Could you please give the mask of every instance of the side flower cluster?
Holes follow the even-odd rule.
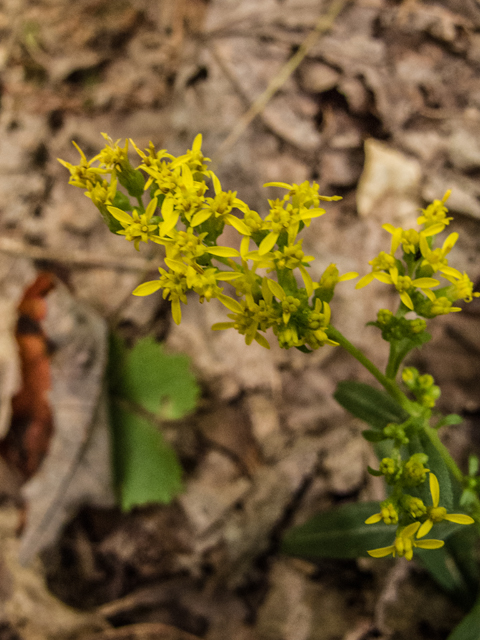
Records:
[[[182,304],[187,304],[187,292],[194,291],[202,302],[216,298],[229,310],[229,321],[215,324],[213,330],[233,328],[244,336],[248,345],[254,340],[269,349],[265,332],[271,328],[282,348],[316,349],[326,344],[336,344],[328,335],[331,313],[329,303],[339,282],[356,277],[356,272],[340,275],[334,263],[328,267],[318,282],[312,280],[308,269],[313,257],[305,255],[298,235],[312,220],[325,214],[319,203],[341,198],[319,195],[318,184],[305,182],[299,185],[276,182],[265,185],[283,189],[285,196],[269,201],[269,213],[263,218],[232,192],[223,190],[218,178],[208,167],[209,160],[201,151],[202,136],[197,135],[191,149],[177,158],[164,150],[157,151],[152,143],[143,151],[131,142],[141,161],[136,168],[129,162],[128,141],[123,147],[102,133],[107,143],[104,149],[89,162],[79,146],[80,162],[77,166],[60,160],[71,173],[70,183],[83,189],[100,211],[112,232],[122,235],[138,249],[141,243],[152,242],[163,246],[165,251],[165,268],[159,268],[159,278],[138,285],[133,295],[144,296],[162,290],[164,298],[170,301],[174,321],[180,324]],[[226,226],[232,227],[240,236],[237,248],[217,244]],[[228,282],[236,293],[228,295],[223,289]],[[142,203],[146,193],[149,197],[148,205]],[[127,193],[118,189],[120,184]]]
[[[421,539],[430,532],[434,524],[446,521],[466,525],[474,523],[474,519],[464,514],[449,514],[446,508],[439,506],[440,498],[440,489],[438,479],[433,473],[429,472],[429,483],[432,505],[427,507],[420,498],[404,492],[406,487],[417,487],[425,482],[428,469],[424,466],[428,457],[424,454],[414,454],[405,462],[401,463],[391,458],[385,458],[381,461],[379,471],[374,475],[384,475],[387,483],[395,486],[389,498],[381,503],[380,512],[373,515],[366,520],[366,524],[372,524],[382,521],[388,525],[397,525],[397,530],[393,543],[389,546],[367,551],[369,555],[376,558],[384,557],[390,555],[397,556],[403,556],[408,560],[412,560],[414,548],[427,549],[438,549],[444,545],[444,541],[435,539]]]
[[[450,233],[441,246],[435,246],[436,236],[443,231],[453,218],[447,216],[448,210],[445,204],[451,192],[447,191],[442,200],[436,200],[425,209],[417,220],[421,230],[396,228],[390,224],[384,224],[382,228],[392,235],[390,252],[381,251],[370,263],[372,270],[360,279],[355,288],[359,289],[376,280],[392,286],[398,293],[405,312],[414,311],[423,318],[431,318],[441,315],[461,311],[460,307],[454,305],[460,300],[471,302],[473,298],[480,296],[479,292],[473,293],[473,284],[466,272],[462,273],[449,265],[447,256],[454,246],[458,238],[458,233]],[[402,257],[396,256],[400,248]],[[443,279],[443,285],[439,279]]]

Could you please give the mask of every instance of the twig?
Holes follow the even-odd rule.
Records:
[[[253,103],[245,114],[240,118],[235,126],[230,133],[217,150],[212,158],[213,162],[218,162],[229,149],[237,142],[253,119],[263,111],[266,105],[292,74],[312,48],[317,42],[321,35],[330,29],[334,23],[334,21],[350,0],[333,0],[326,14],[322,15],[319,19],[313,31],[308,35],[300,46],[298,50],[287,62],[278,73],[271,81],[266,89]]]
[[[15,239],[4,237],[0,239],[0,252],[16,256],[20,256],[29,258],[33,260],[40,260],[52,262],[57,262],[69,265],[86,268],[100,268],[143,272],[147,271],[155,266],[155,261],[137,257],[119,257],[104,255],[95,255],[90,252],[78,251],[72,251],[66,252],[42,248],[29,245]]]

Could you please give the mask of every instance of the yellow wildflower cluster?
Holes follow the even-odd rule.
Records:
[[[165,247],[165,268],[159,268],[159,278],[139,285],[133,295],[144,296],[162,289],[164,298],[170,300],[174,322],[181,322],[181,305],[187,303],[187,291],[195,291],[201,302],[217,298],[229,311],[230,321],[213,325],[214,330],[233,328],[243,335],[248,345],[254,340],[268,349],[269,344],[264,334],[270,327],[282,348],[316,349],[326,344],[337,344],[327,336],[331,313],[329,304],[337,283],[358,276],[354,272],[340,276],[335,264],[331,264],[318,282],[313,282],[307,268],[314,258],[304,254],[298,234],[316,218],[326,213],[319,202],[340,199],[319,195],[318,184],[305,182],[299,185],[276,182],[266,184],[286,191],[284,197],[269,201],[270,212],[263,218],[231,191],[224,191],[218,178],[208,167],[209,159],[204,157],[201,150],[202,138],[199,134],[186,154],[176,157],[163,150],[157,151],[152,143],[143,151],[131,142],[140,157],[139,167],[132,167],[128,155],[128,141],[123,148],[103,133],[107,146],[89,162],[76,144],[82,159],[77,167],[61,160],[71,173],[70,183],[84,189],[101,212],[112,231],[123,236],[139,250],[140,243],[154,242]],[[233,227],[240,236],[237,249],[220,245],[218,241],[226,226]],[[231,283],[236,297],[224,293],[223,283]],[[146,190],[150,197],[149,204],[144,208],[142,198]],[[127,196],[117,189],[117,181],[128,192]],[[136,198],[138,206],[133,207],[128,196]]]
[[[370,556],[377,558],[393,555],[403,556],[408,560],[412,560],[414,548],[427,549],[438,549],[444,545],[444,541],[434,539],[420,540],[429,533],[434,524],[445,520],[464,525],[472,524],[475,520],[466,514],[448,514],[446,508],[439,506],[440,496],[440,489],[438,479],[433,473],[429,473],[429,482],[432,501],[432,506],[427,507],[420,498],[404,495],[397,497],[393,496],[382,503],[380,512],[369,517],[365,522],[371,524],[382,521],[386,524],[395,524],[401,523],[397,528],[396,536],[392,545],[368,551]],[[422,475],[429,469],[422,468]],[[418,465],[418,461],[414,462]]]
[[[361,278],[355,287],[359,289],[367,285],[375,279],[395,287],[406,310],[414,310],[418,315],[429,318],[444,314],[461,311],[460,307],[453,306],[456,301],[461,300],[469,302],[480,293],[473,293],[473,284],[467,275],[448,265],[447,255],[452,249],[458,238],[458,233],[451,233],[446,239],[441,247],[434,247],[436,236],[443,231],[453,218],[447,216],[448,208],[444,205],[450,194],[448,190],[442,200],[436,200],[422,211],[422,215],[417,219],[417,223],[423,226],[421,230],[397,228],[390,224],[384,224],[382,228],[392,235],[390,253],[382,252],[368,263],[372,266],[371,272]],[[403,253],[401,260],[395,255],[400,247]],[[449,284],[442,286],[439,277],[445,279]]]
[[[392,554],[394,556],[404,556],[409,560],[413,559],[413,548],[432,549],[441,548],[445,543],[441,540],[419,540],[429,533],[434,523],[438,523],[444,520],[464,525],[472,524],[474,520],[469,516],[462,514],[448,514],[444,507],[439,507],[440,492],[438,480],[434,474],[430,472],[430,488],[432,499],[432,507],[426,507],[420,499],[409,496],[403,496],[396,508],[391,500],[382,505],[380,513],[375,514],[366,520],[366,524],[371,524],[383,521],[387,524],[397,524],[399,520],[398,512],[400,505],[410,518],[418,520],[407,525],[404,524],[398,527],[394,543],[390,546],[368,551],[369,555],[378,558]]]

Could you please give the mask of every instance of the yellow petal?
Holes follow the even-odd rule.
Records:
[[[428,534],[431,529],[433,525],[433,524],[432,520],[428,519],[421,526],[418,531],[417,535],[417,539],[422,537]]]
[[[267,284],[270,290],[273,294],[276,297],[280,300],[286,299],[286,295],[283,289],[280,285],[280,284],[275,281],[268,279],[267,280]]]
[[[440,222],[432,225],[428,227],[423,231],[421,232],[426,236],[430,236],[435,235],[442,232],[445,227],[445,224]]]
[[[155,292],[161,288],[161,284],[159,280],[154,281],[149,281],[139,285],[135,289],[132,294],[136,296],[146,296],[151,294]]]
[[[242,239],[240,247],[240,252],[243,259],[245,259],[245,256],[248,254],[249,250],[250,237],[245,235]]]
[[[214,275],[216,280],[225,281],[232,281],[236,279],[241,278],[243,274],[236,272],[230,271],[232,272],[226,272],[220,271]]]
[[[217,195],[222,192],[222,189],[221,184],[217,176],[212,172],[211,175],[214,188],[216,195]]]
[[[171,306],[172,316],[174,321],[178,326],[181,322],[181,307],[180,302],[177,298],[177,300],[173,300]]]
[[[242,306],[238,302],[232,298],[223,294],[218,294],[217,298],[219,299],[222,304],[235,313],[243,314],[244,310]]]
[[[165,258],[165,264],[173,271],[177,273],[185,273],[186,269],[187,269],[186,265],[182,262],[174,259],[169,258]]]
[[[368,554],[373,557],[378,558],[384,557],[391,554],[391,553],[395,553],[395,547],[392,545],[387,547],[370,550],[367,551]]]
[[[200,132],[195,138],[193,142],[192,149],[192,151],[196,152],[200,151],[202,143],[202,135]]]
[[[206,252],[214,256],[225,257],[240,257],[240,253],[236,250],[230,247],[222,246],[216,246],[207,249]]]
[[[350,280],[355,278],[358,277],[359,274],[356,272],[347,272],[338,278],[338,281],[341,282]]]
[[[272,250],[278,238],[279,234],[280,233],[270,232],[261,242],[259,246],[259,255],[264,255]]]
[[[437,507],[439,503],[440,493],[440,489],[438,479],[433,473],[429,473],[429,480],[430,490],[432,498],[433,507]]]
[[[416,522],[409,525],[402,530],[401,535],[402,538],[408,538],[413,536],[417,531],[420,526],[420,522]]]
[[[446,239],[443,244],[442,249],[448,253],[455,244],[457,242],[459,235],[458,233],[451,233]]]
[[[257,331],[254,338],[256,342],[262,346],[267,349],[270,349],[270,346],[268,342],[265,337],[264,337]]]
[[[285,189],[291,190],[293,186],[284,182],[269,182],[263,184],[263,187],[275,186],[276,187],[287,188]]]
[[[412,310],[414,309],[414,306],[412,301],[408,293],[406,292],[400,292],[400,297],[405,306]]]
[[[392,284],[394,283],[391,275],[383,272],[373,272],[373,278],[382,282],[386,284]]]
[[[212,213],[212,211],[208,209],[206,209],[195,213],[190,223],[190,226],[195,227],[201,224],[211,217]]]
[[[445,517],[446,520],[456,523],[464,525],[472,524],[475,522],[474,519],[467,515],[461,514],[447,514]]]
[[[158,203],[158,198],[153,198],[148,205],[145,211],[145,215],[147,220],[149,221],[153,215],[157,207]]]
[[[234,322],[223,322],[219,323],[216,323],[210,328],[215,331],[221,330],[225,330],[230,328],[234,328],[235,324]]]
[[[423,277],[421,278],[413,279],[412,284],[415,286],[423,289],[424,288],[431,288],[436,286],[440,284],[438,280],[437,280],[433,278]]]
[[[303,265],[300,264],[299,267],[305,287],[308,296],[310,297],[314,291],[313,286],[313,282],[311,277]]]
[[[390,233],[394,235],[397,230],[394,226],[388,223],[383,225],[382,224],[382,229],[386,230]],[[400,230],[401,232],[401,229]]]
[[[354,288],[359,289],[360,289],[366,286],[373,281],[374,277],[374,273],[372,272],[368,274],[367,274],[361,278]]]
[[[427,549],[436,549],[440,548],[444,546],[444,541],[432,539],[428,539],[428,540],[415,541],[414,546],[418,548]]]
[[[427,258],[431,251],[423,231],[420,234],[420,240],[419,244],[421,252],[424,258]]]
[[[324,301],[323,304],[323,312],[325,316],[325,321],[327,325],[330,324],[331,314],[331,309],[328,303]],[[339,344],[335,342],[334,342],[330,344]]]
[[[382,519],[381,513],[378,513],[371,516],[366,520],[365,519],[365,524],[372,524],[380,522]]]
[[[251,231],[244,222],[235,216],[231,214],[226,214],[223,218],[226,223],[233,227],[241,234],[245,236],[250,236]]]
[[[107,206],[109,213],[120,222],[129,225],[133,222],[132,218],[129,214],[122,210],[116,207],[111,206]]]
[[[266,303],[270,306],[273,298],[272,293],[268,285],[268,279],[265,277],[263,277],[261,286],[262,292],[263,297]]]

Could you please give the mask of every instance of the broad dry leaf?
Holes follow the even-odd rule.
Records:
[[[112,505],[114,500],[111,480],[110,453],[107,401],[103,384],[107,355],[107,329],[104,320],[95,312],[74,299],[63,284],[57,283],[54,290],[47,296],[47,312],[43,328],[54,349],[51,361],[51,386],[50,403],[53,416],[54,430],[48,453],[39,470],[24,486],[23,493],[27,503],[27,523],[21,539],[20,557],[22,562],[27,562],[38,552],[54,542],[62,527],[79,506],[85,503]]]

